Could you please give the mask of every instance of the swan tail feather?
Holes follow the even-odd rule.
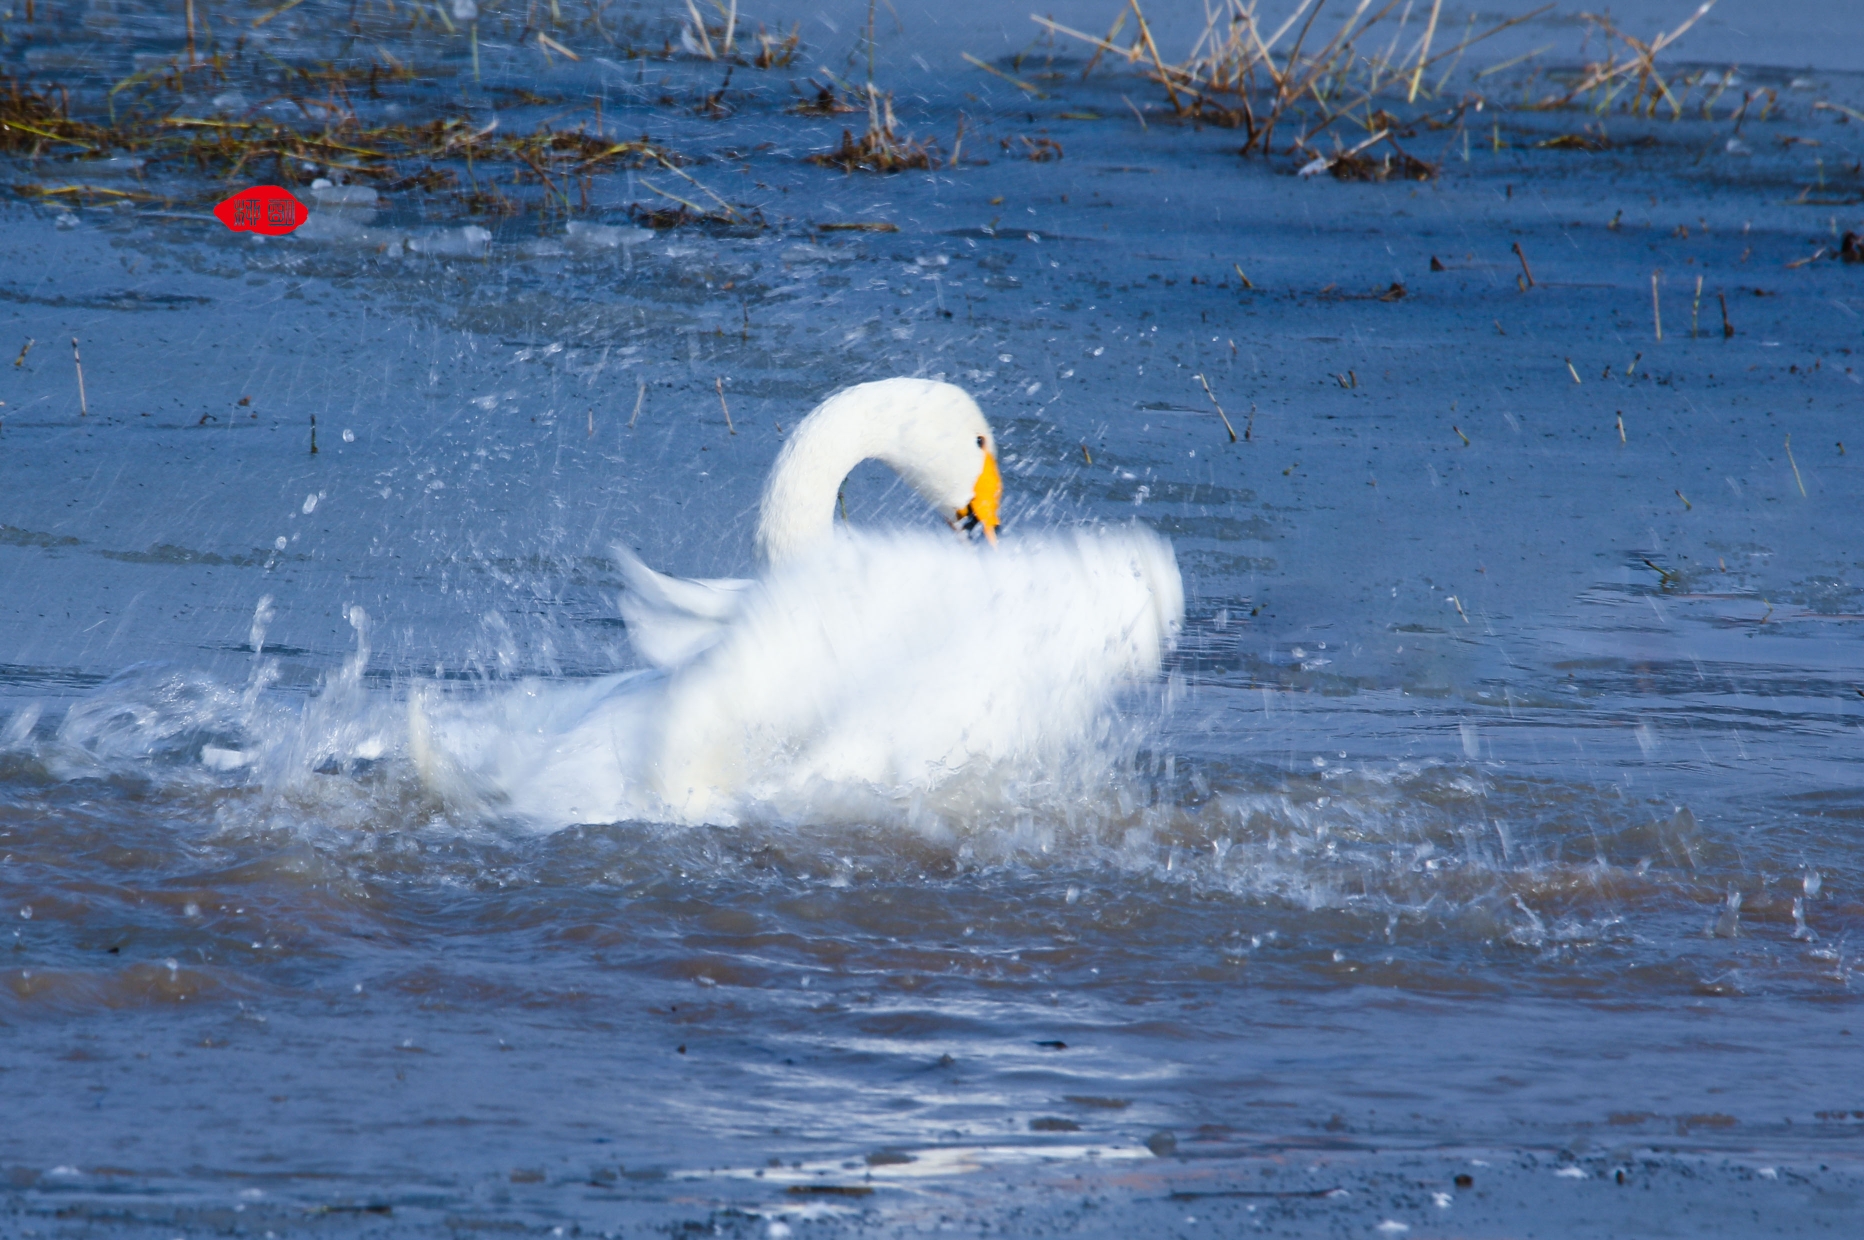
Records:
[[[716,642],[741,608],[744,592],[753,582],[740,579],[686,579],[655,572],[624,546],[615,546],[613,556],[627,588],[617,602],[634,648],[649,664],[663,669],[680,666]]]

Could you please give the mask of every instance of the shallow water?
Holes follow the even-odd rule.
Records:
[[[1536,149],[1594,117],[1510,112],[1422,186],[1294,178],[1290,159],[1237,161],[1234,132],[1135,120],[1147,86],[1060,58],[1045,100],[948,61],[1017,51],[1032,33],[963,8],[880,40],[905,125],[948,137],[962,112],[991,163],[881,178],[806,166],[849,120],[785,115],[791,83],[860,49],[854,9],[804,19],[805,64],[734,77],[725,119],[692,112],[719,72],[699,60],[553,59],[485,37],[474,88],[462,40],[434,24],[389,45],[448,73],[420,86],[521,128],[598,93],[615,135],[651,130],[774,226],[595,246],[527,214],[481,241],[401,200],[281,242],[235,238],[190,209],[0,206],[0,320],[32,349],[0,384],[0,898],[13,938],[0,974],[9,1205],[17,1222],[73,1207],[128,1227],[174,1209],[388,1207],[415,1227],[456,1219],[605,1230],[657,1206],[780,1214],[788,1184],[879,1182],[881,1218],[933,1184],[1033,1156],[1115,1170],[1149,1160],[1481,1147],[1621,1156],[1628,1149],[1712,1150],[1806,1165],[1856,1159],[1864,679],[1860,675],[1864,268],[1802,258],[1864,220],[1858,128],[1815,100],[1861,106],[1857,68],[1802,40],[1743,73],[1782,100],[1731,152],[1725,121],[1611,119],[1611,151]],[[1004,448],[1006,543],[1056,527],[1141,523],[1170,538],[1185,579],[1188,621],[1161,677],[1132,686],[1067,763],[970,770],[920,798],[830,792],[711,827],[630,820],[554,831],[436,797],[407,753],[412,694],[470,707],[527,685],[562,694],[632,666],[608,547],[626,542],[658,569],[705,577],[747,571],[757,487],[792,422],[834,388],[896,373],[945,377],[975,394]],[[179,37],[170,17],[96,4],[9,26],[8,64],[93,89]],[[869,465],[846,488],[853,523],[936,527],[912,496]],[[324,48],[314,0],[262,28],[273,52]],[[643,191],[622,173],[592,183],[592,218],[617,226]],[[94,164],[9,161],[13,183],[104,178]],[[1717,63],[1754,14],[1730,3],[1702,33]],[[996,140],[1058,138],[1060,161],[1014,159]],[[673,19],[643,9],[611,29],[667,34]],[[1576,33],[1547,18],[1503,56]],[[969,1190],[989,1218],[1016,1206],[1009,1188]],[[830,221],[890,221],[897,233],[813,231]],[[83,339],[86,416],[63,341]],[[1197,375],[1247,438],[1232,444]],[[1098,5],[1056,16],[1105,28]]]

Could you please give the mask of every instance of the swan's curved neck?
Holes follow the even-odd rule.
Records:
[[[831,535],[839,490],[847,475],[861,462],[876,458],[908,478],[911,462],[903,458],[899,418],[850,392],[828,400],[795,428],[778,457],[765,488],[757,534],[758,550],[766,563],[774,564]]]

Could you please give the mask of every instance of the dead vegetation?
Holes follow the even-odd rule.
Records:
[[[199,204],[256,179],[296,188],[321,178],[419,197],[423,214],[560,217],[585,211],[594,177],[622,170],[658,171],[665,183],[649,189],[663,201],[647,213],[742,226],[758,220],[753,209],[726,202],[680,169],[693,162],[648,136],[620,142],[603,123],[601,100],[568,101],[546,90],[481,84],[481,37],[534,51],[539,69],[583,59],[591,42],[633,62],[680,59],[691,51],[725,64],[724,80],[692,104],[700,116],[730,116],[733,71],[787,67],[801,48],[800,26],[786,32],[747,27],[734,1],[700,0],[719,20],[708,25],[690,5],[691,26],[613,15],[608,0],[588,0],[573,13],[567,0],[529,0],[522,5],[396,6],[393,0],[366,0],[314,17],[290,0],[240,16],[218,10],[195,25],[190,4],[184,49],[104,87],[18,79],[0,74],[0,153],[32,162],[31,184],[15,185],[19,193],[74,203],[122,200]],[[246,32],[292,22],[306,25],[286,46],[327,48],[328,60],[267,52]],[[498,99],[500,108],[559,109],[524,133],[486,109],[484,95]],[[87,184],[86,163],[121,156],[108,185]],[[416,66],[403,48],[413,40],[433,61]],[[134,168],[135,181],[120,182],[124,162]],[[183,185],[201,175],[219,184]]]
[[[41,174],[21,192],[70,201],[174,201],[172,173],[204,175],[229,185],[261,179],[293,187],[320,177],[423,198],[437,210],[492,217],[572,215],[587,208],[593,177],[620,170],[655,174],[637,179],[659,201],[636,209],[641,219],[743,226],[758,218],[751,208],[729,204],[681,169],[689,161],[647,136],[618,143],[604,129],[600,107],[515,87],[482,87],[505,107],[560,108],[528,134],[506,129],[434,84],[467,69],[461,51],[470,37],[477,82],[477,33],[446,25],[456,63],[417,69],[382,46],[346,62],[289,63],[212,41],[137,72],[77,103],[65,87],[0,78],[0,152],[76,173],[87,161],[123,155],[140,162],[137,183],[63,184]],[[1710,0],[1672,30],[1641,40],[1607,17],[1580,14],[1587,33],[1576,67],[1534,68],[1545,48],[1457,77],[1470,48],[1553,7],[1476,28],[1440,29],[1441,0],[1209,0],[1203,30],[1180,59],[1165,56],[1140,0],[1126,0],[1103,37],[1035,18],[1051,50],[1048,64],[1023,67],[1028,51],[1007,62],[1013,73],[967,58],[1032,97],[1048,99],[1065,79],[1051,52],[1059,36],[1089,49],[1082,77],[1122,64],[1155,87],[1169,110],[1152,121],[1238,130],[1241,155],[1292,155],[1302,173],[1363,182],[1429,181],[1460,137],[1465,159],[1475,112],[1578,110],[1677,119],[1696,111],[1742,123],[1766,118],[1779,103],[1772,89],[1733,90],[1734,72],[1672,71],[1659,58],[1712,7]],[[857,87],[827,71],[791,88],[793,115],[820,118],[867,113],[863,131],[842,130],[838,146],[804,157],[818,166],[883,173],[959,166],[969,136],[964,116],[950,146],[902,132],[891,95],[873,84],[876,3],[869,3],[866,26],[867,84]],[[682,0],[678,47],[616,52],[637,60],[690,57],[724,65],[716,86],[660,103],[717,119],[733,116],[745,98],[732,92],[733,73],[789,65],[800,47],[800,33],[747,32],[736,0]],[[584,27],[561,24],[556,5],[539,0],[503,35],[545,57],[580,57],[561,40],[599,36],[620,47],[593,0]],[[991,135],[970,147],[970,164],[994,142],[1004,157],[1042,163],[1064,157],[1054,137]],[[1533,143],[1543,149],[1591,153],[1632,146],[1649,138],[1611,141],[1603,119]],[[1527,75],[1515,98],[1482,93],[1513,65]],[[226,89],[253,97],[203,115],[200,101]],[[1479,136],[1501,148],[1502,127],[1484,116]],[[439,35],[438,7],[407,19]],[[386,123],[393,110],[437,119]],[[1822,101],[1844,123],[1864,115]],[[1062,118],[1098,120],[1097,112],[1062,112]],[[1144,127],[1148,113],[1122,96]],[[289,11],[267,9],[255,26]]]
[[[1168,61],[1159,47],[1139,0],[1127,0],[1104,37],[1068,28],[1042,16],[1032,19],[1051,33],[1077,40],[1095,49],[1083,77],[1105,62],[1123,62],[1160,87],[1177,119],[1243,130],[1242,155],[1275,153],[1278,132],[1287,137],[1286,154],[1345,161],[1346,179],[1386,179],[1396,167],[1404,180],[1435,166],[1398,150],[1391,135],[1400,127],[1448,128],[1460,121],[1466,102],[1458,100],[1445,107],[1444,91],[1468,47],[1547,11],[1552,4],[1454,40],[1436,39],[1441,0],[1434,0],[1421,30],[1409,25],[1415,5],[1388,0],[1375,9],[1372,0],[1362,0],[1334,27],[1319,24],[1328,0],[1300,0],[1277,20],[1262,16],[1260,0],[1227,0],[1208,9],[1207,23],[1185,59]],[[1316,145],[1328,131],[1355,125],[1372,138],[1348,150],[1339,132],[1330,135],[1335,152],[1323,155]],[[1393,146],[1391,161],[1362,156],[1365,148],[1383,140]],[[1401,107],[1409,114],[1400,120],[1389,108]]]
[[[1377,159],[1354,153],[1343,153],[1330,161],[1327,169],[1334,178],[1345,181],[1381,182],[1392,180],[1429,181],[1436,175],[1436,167],[1420,160],[1397,148],[1393,142],[1394,150],[1385,152]]]
[[[820,84],[810,78],[809,85],[816,88],[814,96],[805,96],[793,82],[790,89],[799,97],[788,109],[794,115],[825,117],[862,111],[861,107],[838,93],[833,86]]]
[[[840,145],[834,150],[807,156],[807,162],[848,172],[863,170],[884,173],[933,168],[942,162],[942,154],[935,140],[919,140],[899,137],[890,94],[884,94],[870,83],[866,86],[868,126],[858,141],[848,129],[843,130]]]
[[[999,139],[999,145],[1004,153],[1026,159],[1032,162],[1058,162],[1063,156],[1063,147],[1059,142],[1045,136],[1031,137],[1020,137]]]
[[[1207,22],[1186,56],[1172,60],[1161,50],[1140,0],[1125,0],[1104,36],[1065,26],[1046,16],[1032,18],[1051,40],[1060,35],[1092,50],[1081,77],[1107,66],[1123,65],[1158,88],[1176,121],[1242,130],[1241,155],[1295,155],[1305,174],[1326,169],[1342,180],[1423,180],[1435,175],[1443,155],[1431,160],[1401,149],[1398,141],[1428,131],[1448,131],[1444,153],[1478,110],[1554,111],[1574,109],[1676,119],[1693,110],[1707,119],[1736,80],[1734,70],[1667,71],[1658,60],[1713,7],[1716,0],[1703,1],[1678,25],[1647,39],[1631,34],[1608,15],[1579,14],[1586,31],[1577,66],[1551,70],[1533,65],[1549,46],[1457,78],[1470,47],[1550,11],[1553,4],[1480,28],[1472,15],[1460,31],[1441,28],[1442,0],[1342,0],[1329,11],[1328,0],[1285,0],[1270,10],[1270,0],[1223,0],[1206,6]],[[1772,88],[1745,91],[1727,114],[1737,126],[1755,112],[1763,118],[1778,102]],[[1550,150],[1603,151],[1612,145],[1600,130],[1563,135],[1538,144]],[[1488,94],[1487,79],[1519,65],[1527,74],[1517,99]],[[1028,91],[1036,88],[999,73]]]
[[[710,0],[710,7],[716,10],[716,20],[709,18],[693,0],[686,0],[687,21],[680,26],[681,48],[689,55],[764,69],[785,67],[791,64],[800,48],[800,22],[785,37],[769,33],[761,24],[748,41],[756,50],[748,54],[738,37],[739,15],[737,1]]]
[[[73,116],[69,92],[52,89],[35,90],[14,78],[0,79],[0,151],[79,174],[87,162],[118,156],[135,160],[136,188],[36,181],[15,187],[24,196],[82,204],[111,200],[176,202],[210,198],[257,180],[293,188],[321,178],[370,187],[383,194],[417,194],[440,212],[497,218],[525,215],[570,216],[587,209],[591,178],[618,170],[658,171],[691,186],[684,195],[640,179],[640,183],[673,206],[647,214],[669,216],[665,226],[696,222],[759,226],[756,212],[727,203],[682,169],[689,160],[647,135],[622,142],[601,134],[599,114],[572,127],[541,126],[528,133],[502,131],[498,124],[457,115],[420,123],[372,124],[359,117],[350,92],[375,94],[389,78],[409,76],[404,65],[351,68],[285,66],[287,90],[276,96],[298,113],[298,124],[274,119],[234,119],[181,115],[165,95],[181,92],[192,72],[222,72],[205,60],[192,71],[178,65],[128,78],[110,93],[108,116]],[[159,193],[147,187],[165,174],[200,174],[216,182],[191,194]]]
[[[1567,133],[1534,144],[1537,149],[1572,150],[1595,152],[1610,149],[1610,141],[1602,135],[1597,136],[1580,133]]]
[[[1617,27],[1610,16],[1585,13],[1580,17],[1588,26],[1587,46],[1596,35],[1605,47],[1603,57],[1585,63],[1577,79],[1563,94],[1544,97],[1538,105],[1543,108],[1568,106],[1590,94],[1590,109],[1604,114],[1628,88],[1632,92],[1622,109],[1632,115],[1655,116],[1660,101],[1670,104],[1673,119],[1682,117],[1688,90],[1708,80],[1708,75],[1700,72],[1679,83],[1680,91],[1674,90],[1656,66],[1657,55],[1674,43],[1711,9],[1717,0],[1704,0],[1688,19],[1674,29],[1644,42]],[[1704,115],[1725,88],[1731,75],[1722,75],[1721,84],[1703,100]]]

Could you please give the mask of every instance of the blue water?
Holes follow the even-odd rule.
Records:
[[[1238,131],[1174,121],[1157,85],[1043,42],[1020,14],[879,12],[875,54],[905,131],[971,151],[960,164],[881,177],[805,164],[865,118],[786,113],[811,76],[865,77],[865,6],[745,16],[803,39],[793,66],[734,69],[721,118],[696,110],[724,74],[680,47],[673,9],[563,10],[554,37],[581,61],[517,41],[525,14],[481,5],[478,48],[429,10],[306,3],[269,21],[203,9],[197,39],[234,66],[159,102],[183,117],[283,115],[276,64],[396,56],[419,75],[352,104],[373,121],[462,111],[505,132],[574,125],[683,152],[687,174],[770,225],[579,236],[537,209],[492,218],[405,188],[358,209],[308,186],[343,169],[281,167],[317,210],[307,236],[254,242],[205,214],[225,186],[181,165],[12,148],[10,184],[125,189],[0,202],[0,348],[0,436],[0,906],[13,941],[0,965],[0,1153],[14,1226],[72,1207],[130,1228],[174,1210],[381,1208],[441,1235],[449,1218],[592,1230],[685,1202],[776,1218],[791,1186],[873,1177],[882,1213],[926,1184],[1039,1154],[1105,1169],[1172,1157],[1411,1148],[1730,1150],[1780,1162],[1856,1159],[1863,714],[1864,268],[1832,257],[1864,215],[1858,120],[1864,89],[1815,10],[1760,37],[1731,2],[1673,53],[1681,75],[1756,56],[1710,111],[1669,119],[1494,107],[1410,143],[1444,170],[1428,184],[1295,177],[1301,157],[1238,158]],[[1129,687],[1075,765],[957,783],[926,804],[756,816],[726,827],[600,822],[547,833],[436,797],[405,752],[410,694],[474,703],[526,684],[550,691],[638,665],[617,610],[616,542],[681,575],[741,575],[779,431],[841,386],[900,373],[947,379],[975,395],[1004,450],[1006,541],[1055,526],[1143,523],[1172,541],[1187,592],[1186,628],[1161,677]],[[99,3],[25,15],[15,4],[0,65],[102,114],[110,85],[183,47],[177,13]],[[1579,63],[1581,30],[1557,13],[1512,33],[1447,87],[1518,101],[1531,69],[1473,73],[1545,43],[1556,66]],[[676,175],[615,169],[576,192],[573,220],[631,229]],[[851,523],[938,528],[910,491],[868,464],[844,488]],[[1603,122],[1613,145],[1595,153],[1535,145]],[[1182,50],[1195,31],[1186,13],[1158,17],[1160,41]],[[1041,99],[963,62],[968,50],[1043,91]],[[1080,4],[1056,19],[1104,31],[1112,13]],[[1647,4],[1631,16],[1654,31],[1688,15]],[[1035,136],[1059,142],[1060,160],[1021,158]]]

